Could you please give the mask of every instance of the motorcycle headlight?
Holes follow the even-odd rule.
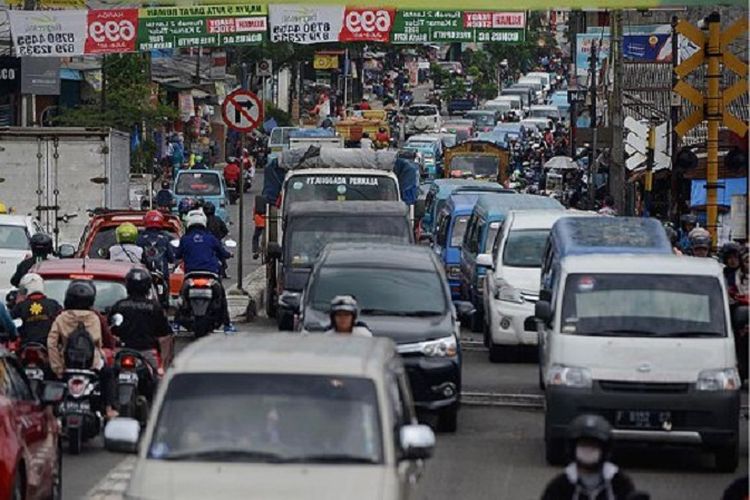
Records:
[[[715,369],[700,371],[696,385],[696,390],[703,391],[709,391],[738,390],[742,386],[738,372],[735,368],[728,368],[726,369]]]
[[[548,377],[547,384],[553,386],[561,386],[577,388],[591,388],[593,385],[593,380],[589,369],[581,367],[575,367],[560,365],[552,365],[549,372]]]
[[[435,340],[422,343],[422,352],[425,356],[432,357],[454,357],[457,353],[457,344],[455,336],[451,335],[451,336]]]

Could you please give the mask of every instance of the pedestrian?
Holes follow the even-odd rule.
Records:
[[[614,207],[614,200],[612,196],[608,194],[604,198],[602,203],[602,207],[600,208],[598,212],[600,215],[615,216],[617,215],[617,211]]]
[[[360,149],[371,150],[372,150],[374,146],[372,141],[369,136],[369,133],[365,132],[364,132],[361,139],[360,140]]]
[[[260,239],[265,228],[265,214],[264,205],[259,205],[257,202],[254,208],[254,230],[252,238],[252,245],[253,259],[257,260],[259,256]]]

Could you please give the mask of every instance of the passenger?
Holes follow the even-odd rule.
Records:
[[[19,287],[24,299],[13,308],[11,316],[22,320],[23,324],[17,329],[22,345],[32,342],[40,343],[46,346],[49,332],[54,320],[62,310],[62,306],[56,301],[44,295],[44,280],[39,274],[29,273],[24,276]]]
[[[330,313],[330,317],[331,323],[326,333],[348,335],[364,337],[372,337],[372,334],[366,325],[362,321],[357,321],[358,313],[358,305],[356,299],[349,295],[341,295],[333,298],[331,302]]]
[[[681,227],[679,232],[680,238],[679,240],[680,244],[680,248],[684,254],[688,254],[690,251],[690,242],[689,235],[692,230],[696,227],[697,223],[697,216],[690,214],[684,214],[680,219]]]
[[[49,258],[53,251],[53,243],[51,237],[43,233],[36,233],[31,238],[29,243],[31,251],[31,255],[23,260],[17,265],[15,273],[11,278],[10,282],[14,287],[18,287],[23,276],[27,274],[34,265]]]
[[[711,249],[712,241],[710,233],[706,230],[702,228],[696,228],[691,231],[689,237],[691,254],[695,257],[702,257],[704,258],[711,257]]]
[[[360,140],[360,149],[371,150],[372,150],[374,146],[373,141],[369,138],[369,133],[365,132],[364,132],[361,139]]]
[[[109,260],[113,261],[122,262],[141,263],[143,259],[143,249],[136,244],[139,236],[137,227],[131,223],[125,223],[118,226],[115,232],[117,244],[109,247]]]
[[[171,208],[174,204],[174,196],[170,188],[170,181],[163,181],[161,185],[161,189],[157,193],[155,197],[155,202],[158,208],[164,210],[171,210]]]
[[[736,243],[730,242],[723,245],[719,254],[724,265],[723,271],[727,286],[730,288],[735,285],[735,278],[737,270],[740,268],[740,259],[741,247]]]

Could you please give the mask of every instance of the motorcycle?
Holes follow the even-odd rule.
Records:
[[[68,453],[75,455],[80,453],[84,442],[99,435],[103,427],[103,418],[100,410],[103,406],[102,402],[99,377],[95,371],[84,369],[73,369],[67,368],[63,376],[67,388],[59,409],[59,414],[63,429],[63,434],[67,437]]]
[[[243,172],[243,193],[247,193],[251,190],[253,182],[253,178],[249,169],[244,169]]]
[[[143,429],[146,424],[148,418],[153,389],[156,385],[157,375],[143,352],[137,350],[122,348],[115,354],[114,365],[117,374],[117,407],[120,417],[137,419]],[[151,354],[160,366],[158,350],[153,349]]]
[[[226,186],[227,184],[227,192],[229,200],[231,205],[235,205],[239,199],[240,194],[239,193],[238,183],[233,180],[231,181],[227,181]]]
[[[23,367],[31,389],[34,394],[41,398],[42,397],[45,378],[45,369],[49,361],[47,347],[41,343],[35,342],[30,342],[23,345],[20,349],[18,356]]]

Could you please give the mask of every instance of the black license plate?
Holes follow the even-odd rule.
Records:
[[[90,401],[64,401],[64,411],[74,413],[82,413],[90,411]]]
[[[662,430],[671,430],[672,426],[672,419],[671,412],[665,411],[628,410],[615,411],[615,426],[619,428]]]

